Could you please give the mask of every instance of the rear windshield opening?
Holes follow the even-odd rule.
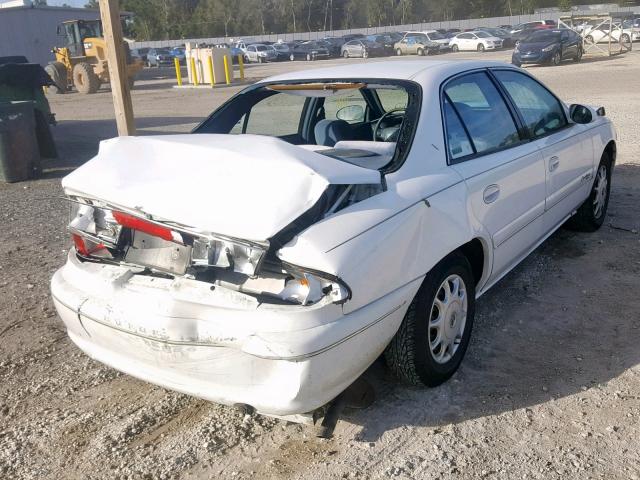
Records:
[[[272,136],[295,145],[369,168],[381,169],[402,160],[414,135],[420,103],[420,90],[416,83],[401,80],[367,81],[354,80],[271,83],[252,87],[235,96],[195,129],[193,133],[252,134]]]

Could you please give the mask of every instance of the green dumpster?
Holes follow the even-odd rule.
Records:
[[[35,126],[34,102],[30,101],[0,103],[0,181],[11,182],[23,181],[32,178],[40,169],[40,157]]]

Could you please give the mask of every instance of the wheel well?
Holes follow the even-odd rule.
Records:
[[[608,154],[612,161],[612,164],[615,164],[616,160],[617,151],[617,147],[615,142],[616,141],[612,140],[606,145],[604,152]]]
[[[476,285],[478,285],[483,275],[485,259],[484,249],[482,243],[478,238],[474,238],[473,240],[461,246],[456,250],[462,253],[466,257],[470,264]]]

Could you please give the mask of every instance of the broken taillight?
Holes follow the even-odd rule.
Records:
[[[119,225],[148,234],[149,235],[173,242],[183,244],[183,238],[179,233],[168,228],[132,215],[123,212],[113,211],[112,213],[113,217]]]
[[[83,256],[91,256],[103,251],[107,254],[106,247],[103,243],[97,243],[85,238],[80,235],[76,233],[72,233],[72,237],[76,251]]]

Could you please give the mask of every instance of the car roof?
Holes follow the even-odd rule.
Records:
[[[436,80],[439,78],[443,79],[464,71],[495,66],[512,67],[507,63],[495,61],[461,60],[421,60],[406,60],[396,60],[376,61],[365,63],[344,65],[292,72],[263,79],[259,83],[278,81],[326,79],[381,79],[412,80],[418,77],[427,76]]]

